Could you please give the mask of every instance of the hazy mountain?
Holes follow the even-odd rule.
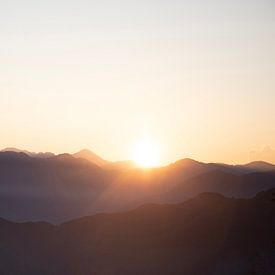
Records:
[[[8,147],[0,151],[3,152],[11,152],[24,153],[28,155],[32,155],[35,153],[31,152],[27,151],[28,150],[23,150],[13,147]]]
[[[179,176],[182,180],[188,179],[186,178],[194,177],[198,175],[212,170],[215,169],[212,165],[199,162],[191,159],[185,158],[187,159],[182,159],[176,162],[171,164],[167,167],[169,171],[169,177],[173,180],[175,177],[176,181]]]
[[[100,214],[71,221],[58,226],[54,226],[46,223],[27,223],[21,224],[0,220],[0,255],[1,259],[0,274],[52,274],[65,275],[78,274],[116,274],[120,275],[131,274],[139,275],[150,274],[177,274],[212,275],[275,274],[275,202],[267,199],[271,190],[249,200],[226,198],[221,195],[209,193],[202,194],[181,204],[165,205],[152,204],[143,206],[128,212],[113,214]]]
[[[275,187],[275,172],[259,172],[241,175],[237,175],[226,172],[219,170],[214,170],[197,176],[178,184],[173,188],[166,193],[160,196],[160,201],[173,202],[180,202],[186,199],[198,194],[202,192],[217,192],[226,196],[238,198],[250,198],[256,195],[259,191],[263,190],[267,190]]]
[[[24,153],[8,152],[0,152],[0,216],[14,221],[30,221],[41,220],[53,222],[59,222],[104,211],[109,212],[122,211],[134,208],[145,203],[164,202],[181,202],[201,192],[218,192],[224,195],[247,198],[253,196],[258,192],[275,186],[275,176],[273,172],[250,173],[247,171],[255,171],[255,167],[247,169],[229,165],[217,164],[207,164],[189,159],[184,159],[165,167],[151,169],[127,168],[103,168],[83,158],[77,158],[69,154],[63,154],[48,158],[40,158],[32,157]]]
[[[32,157],[41,158],[48,158],[53,157],[56,155],[50,152],[41,152],[37,153],[28,151],[27,150],[23,150],[16,148],[12,147],[8,147],[0,151],[1,152],[11,152],[24,153]]]
[[[77,159],[68,154],[61,155],[51,158],[40,159],[31,157],[23,153],[7,152],[2,152],[0,155],[0,216],[16,221],[39,220],[58,221],[89,214],[92,208],[94,203],[111,180],[110,179],[111,175],[94,164],[84,159]]]
[[[216,170],[218,170],[233,174],[238,175],[246,174],[254,172],[275,171],[275,165],[261,161],[253,162],[241,165],[233,165],[221,163],[206,163],[200,162],[190,159],[182,159],[170,165],[171,166],[178,169],[182,171],[184,170],[184,174],[186,175],[186,171],[190,171],[191,176],[195,176],[202,173],[203,172],[208,172]]]
[[[258,171],[269,171],[274,170],[275,172],[275,165],[273,164],[268,163],[263,161],[256,161],[249,163],[243,166],[251,169],[254,169]]]
[[[133,161],[127,161],[129,160],[123,161],[119,161],[113,162],[102,159],[101,157],[89,150],[85,149],[84,149],[72,155],[77,158],[82,158],[87,160],[107,170],[121,171],[136,168],[136,166]]]
[[[107,161],[103,159],[102,158],[91,151],[87,149],[84,149],[72,155],[77,158],[82,158],[87,160],[93,163],[94,163],[99,166],[102,167],[108,164],[108,161]]]

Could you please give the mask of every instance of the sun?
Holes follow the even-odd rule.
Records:
[[[134,143],[132,147],[131,158],[138,166],[146,168],[155,167],[159,165],[160,157],[160,152],[158,144],[151,139],[146,137],[138,140]]]

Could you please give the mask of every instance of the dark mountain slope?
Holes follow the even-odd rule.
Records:
[[[53,157],[56,155],[50,152],[41,152],[37,153],[28,151],[26,150],[22,150],[17,148],[11,147],[7,147],[9,148],[6,148],[0,151],[1,152],[10,152],[23,153],[29,156],[37,158],[48,158]]]
[[[215,170],[210,172],[197,176],[178,184],[172,189],[166,193],[162,194],[159,199],[160,201],[173,202],[179,202],[196,195],[202,192],[217,192],[226,196],[238,198],[250,198],[256,195],[259,191],[263,190],[267,190],[275,187],[275,172],[260,172],[241,175],[236,175],[218,170]]]
[[[92,203],[95,199],[104,189],[110,180],[110,175],[97,166],[83,159],[76,159],[71,156],[66,154],[57,156],[52,158],[42,159],[33,158],[23,153],[6,152],[0,154],[0,216],[17,221],[38,220],[59,221],[81,216],[85,213],[88,214]]]
[[[69,154],[64,154],[47,158],[34,158],[24,153],[8,152],[0,152],[0,216],[15,221],[28,221],[43,220],[57,223],[70,219],[102,212],[112,212],[130,210],[145,203],[162,202],[174,203],[183,201],[202,192],[218,192],[225,195],[237,197],[252,197],[258,192],[275,186],[275,174],[271,172],[253,173],[240,172],[239,168],[233,172],[235,166],[227,166],[219,164],[207,164],[188,159],[184,159],[165,167],[146,169],[118,169],[102,168],[85,159],[76,158]]]
[[[258,171],[269,171],[274,170],[275,172],[275,165],[273,164],[268,163],[263,161],[253,161],[255,162],[251,162],[247,164],[243,165],[243,167],[248,167],[246,168],[254,169]]]
[[[100,214],[71,221],[55,227],[45,223],[38,223],[16,224],[0,220],[0,253],[1,259],[0,274],[64,274],[68,275],[73,274],[122,274],[192,274],[196,275],[235,274],[275,274],[275,204],[270,201],[258,199],[229,199],[217,194],[206,193],[179,205],[146,205],[129,212],[114,214]]]

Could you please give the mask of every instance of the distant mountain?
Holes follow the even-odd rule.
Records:
[[[178,168],[181,170],[185,170],[192,171],[193,176],[200,174],[202,173],[200,172],[208,172],[216,170],[218,170],[237,175],[241,175],[250,173],[257,172],[275,171],[275,165],[268,163],[260,161],[248,163],[249,164],[238,165],[234,165],[219,163],[206,163],[200,162],[190,159],[186,158],[188,159],[183,159],[176,162],[170,165],[170,166]]]
[[[31,152],[30,152],[26,150],[22,150],[14,147],[8,147],[0,151],[3,152],[15,152],[20,153],[20,152],[24,153],[28,155],[31,155],[35,153]]]
[[[176,183],[181,182],[189,178],[191,178],[204,173],[211,171],[215,169],[212,165],[200,162],[190,159],[186,158],[178,161],[167,166],[166,168],[169,175],[169,180]]]
[[[48,158],[53,157],[56,155],[50,152],[41,152],[37,153],[28,151],[27,150],[23,150],[16,148],[12,147],[8,147],[6,148],[1,151],[0,152],[9,152],[26,153],[24,154],[28,155],[32,157],[41,158]]]
[[[273,164],[268,163],[263,161],[256,161],[249,163],[243,166],[251,169],[254,169],[258,171],[269,171],[274,170],[275,172],[275,165]]]
[[[103,159],[102,158],[91,151],[87,149],[84,149],[72,155],[77,158],[82,158],[87,160],[93,163],[94,163],[99,166],[102,167],[108,164],[109,162]]]
[[[45,220],[55,222],[81,216],[95,211],[93,204],[111,181],[111,175],[96,165],[84,159],[78,159],[68,154],[59,155],[51,158],[34,158],[29,156],[24,153],[6,152],[0,152],[0,216],[13,220],[18,221]]]
[[[189,179],[183,182],[178,184],[173,188],[160,196],[160,201],[165,202],[180,202],[191,197],[196,195],[202,192],[216,192],[222,194],[226,196],[238,198],[250,198],[256,195],[259,191],[263,190],[267,190],[275,187],[275,172],[260,172],[252,173],[241,175],[237,175],[219,170],[214,170],[197,176]]]
[[[25,153],[8,152],[0,152],[0,217],[20,222],[42,220],[57,223],[70,219],[102,212],[112,212],[132,209],[145,203],[171,203],[182,202],[202,192],[218,192],[224,195],[239,198],[248,198],[253,196],[258,192],[275,186],[275,172],[255,172],[256,168],[218,164],[198,162],[190,159],[184,159],[164,167],[148,169],[141,169],[136,167],[130,162],[108,163],[102,167],[84,158],[78,158],[70,154],[63,154],[47,158],[41,158],[33,157]]]
[[[97,165],[102,168],[106,169],[107,170],[121,171],[136,168],[136,166],[133,161],[119,161],[113,162],[102,159],[102,158],[91,151],[86,149],[84,149],[72,155],[77,158],[82,158],[87,160]]]
[[[164,275],[171,274],[216,275],[275,274],[275,208],[275,202],[261,199],[263,194],[250,200],[226,198],[221,195],[212,193],[204,193],[181,204],[163,205],[149,204],[128,212],[109,214],[101,214],[70,221],[58,226],[54,226],[45,222],[19,224],[0,219],[0,255],[1,259],[0,274],[13,274],[32,275],[41,274],[50,275],[54,274],[63,275],[80,274],[84,275],[95,274],[116,274],[120,275],[131,274],[137,275],[152,274]],[[264,198],[268,197],[271,191],[264,193]]]

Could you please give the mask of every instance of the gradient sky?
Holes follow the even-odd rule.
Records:
[[[189,1],[179,0],[99,1],[85,0],[71,1],[11,0],[1,1],[0,16],[0,147],[12,146],[35,151],[73,152],[85,147],[90,149],[109,160],[129,159],[131,143],[145,135],[150,136],[160,144],[163,164],[185,157],[189,157],[204,161],[216,161],[233,163],[249,161],[250,150],[260,150],[265,146],[275,147],[275,0],[223,0],[215,1],[197,0]]]

